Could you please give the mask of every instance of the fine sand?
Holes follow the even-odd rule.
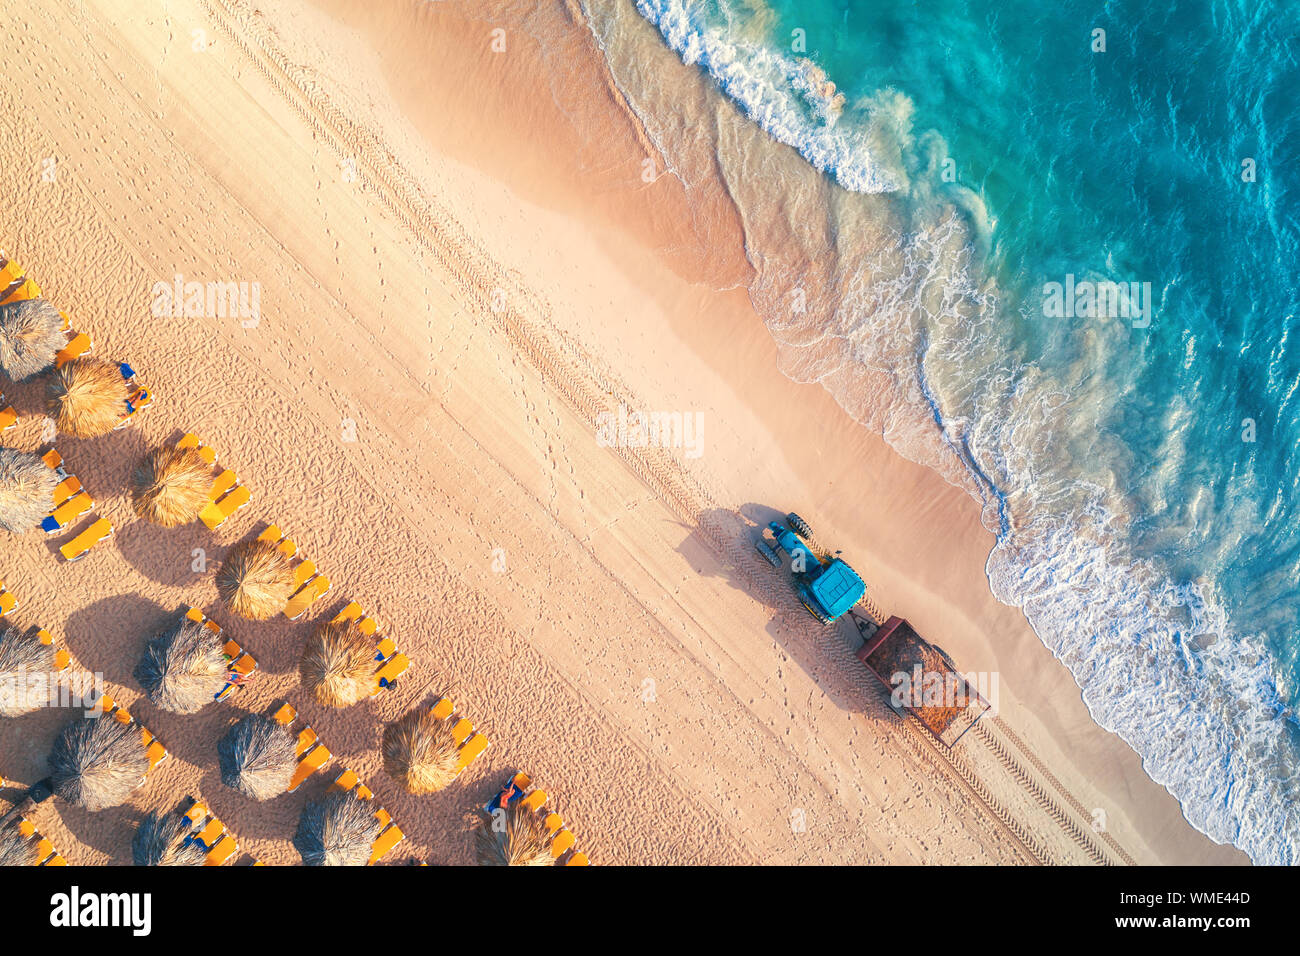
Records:
[[[71,863],[129,863],[132,829],[143,813],[199,795],[239,838],[242,860],[297,863],[290,840],[301,808],[344,766],[357,770],[408,836],[388,861],[469,862],[466,816],[518,768],[541,784],[594,863],[1139,863],[1245,862],[1194,831],[1124,743],[1093,725],[1072,681],[1013,610],[990,597],[982,569],[991,541],[972,501],[850,421],[818,386],[794,384],[777,372],[775,346],[748,304],[739,229],[721,206],[695,207],[670,176],[642,179],[649,145],[606,82],[590,37],[563,3],[377,2],[37,0],[11,12],[9,41],[0,53],[0,189],[10,203],[0,242],[95,341],[96,354],[130,361],[157,399],[135,426],[98,440],[56,442],[118,534],[71,566],[39,532],[3,542],[0,577],[22,602],[15,621],[44,626],[172,751],[126,806],[91,814],[51,800],[32,817]],[[1000,717],[983,721],[946,757],[895,712],[854,655],[853,628],[820,629],[752,549],[753,526],[796,509],[867,578],[875,607],[905,616],[967,671],[998,672]],[[261,662],[255,684],[191,717],[157,711],[131,676],[144,644],[179,607],[202,606]],[[196,431],[253,492],[253,502],[215,535],[199,524],[167,532],[135,520],[125,489],[131,464],[150,446]],[[355,597],[414,662],[396,687],[345,711],[320,708],[298,686],[297,656],[313,625]],[[297,792],[259,805],[222,786],[215,741],[241,713],[291,701],[336,756]],[[218,605],[213,577],[227,548],[276,522],[336,585],[301,621],[241,622]],[[413,798],[384,773],[377,749],[383,724],[447,692],[492,745],[447,791]],[[595,416],[619,407],[703,414],[702,453],[601,446]],[[260,283],[260,317],[150,317],[151,287],[180,273],[186,280]],[[66,710],[3,721],[0,774],[20,787],[38,780]],[[24,418],[5,444],[41,447],[40,386],[7,389]],[[646,69],[687,70],[666,51]],[[491,51],[496,28],[505,30],[506,52]]]

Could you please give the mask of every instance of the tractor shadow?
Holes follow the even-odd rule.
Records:
[[[769,521],[785,522],[786,514],[763,504],[747,503],[737,510],[711,509],[703,514],[699,523],[678,550],[702,576],[720,579],[765,607],[771,615],[765,630],[782,655],[800,668],[838,709],[886,721],[898,720],[883,686],[854,655],[864,641],[849,615],[829,625],[822,625],[802,606],[794,586],[789,556],[783,554],[781,567],[773,568],[754,546]]]

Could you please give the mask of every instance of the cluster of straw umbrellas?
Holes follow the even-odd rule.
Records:
[[[95,357],[79,357],[56,367],[56,356],[66,343],[65,319],[48,301],[38,298],[0,307],[0,371],[19,384],[46,374],[46,410],[61,434],[90,439],[114,430],[128,410],[129,387],[118,366]],[[64,727],[49,755],[49,776],[31,790],[36,800],[52,794],[76,806],[95,811],[125,803],[150,765],[139,727],[86,715]],[[184,616],[149,642],[134,674],[153,705],[176,714],[193,714],[213,700],[230,681],[238,681],[216,633]],[[301,681],[319,704],[344,708],[372,696],[377,690],[374,641],[352,620],[321,621],[304,647],[299,666]],[[142,519],[170,529],[194,522],[208,502],[213,470],[197,449],[163,446],[150,451],[131,471],[130,490],[134,512]],[[286,792],[297,764],[296,739],[287,728],[257,713],[238,720],[217,746],[222,783],[257,801],[269,800]],[[457,775],[457,744],[447,723],[425,709],[413,711],[384,729],[384,768],[413,795],[431,794],[448,786]],[[216,576],[218,595],[231,612],[250,620],[266,621],[284,609],[296,586],[291,561],[274,543],[255,539],[233,547]],[[293,843],[309,865],[365,864],[380,825],[371,806],[353,793],[331,793],[305,808]],[[36,454],[0,447],[0,530],[22,535],[53,511],[58,475]],[[19,682],[20,675],[53,673],[55,649],[31,633],[0,627],[0,716],[19,716],[47,704],[50,681]],[[516,801],[491,820],[481,816],[474,840],[479,863],[506,865],[550,865],[546,834],[538,817]],[[154,813],[141,822],[132,848],[135,862],[142,865],[202,864],[205,854],[181,815]],[[13,815],[0,826],[0,865],[30,861],[35,851],[18,833]]]
[[[129,388],[118,365],[95,357],[83,356],[56,367],[56,357],[67,341],[63,315],[43,297],[0,306],[0,370],[12,381],[22,383],[50,372],[46,385],[46,408],[61,433],[81,438],[91,438],[106,434],[115,428],[127,411]]]

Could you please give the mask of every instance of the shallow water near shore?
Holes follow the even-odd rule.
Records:
[[[1297,14],[1275,4],[1178,5],[1166,12],[1126,2],[1099,14],[1074,2],[1056,6],[946,2],[918,7],[832,0],[767,3],[720,0],[640,0],[634,5],[591,1],[583,7],[619,88],[679,177],[696,189],[724,188],[745,228],[746,253],[756,272],[750,295],[781,348],[783,372],[800,381],[821,382],[858,421],[973,494],[997,540],[986,570],[998,599],[1022,607],[1042,640],[1071,670],[1096,721],[1127,739],[1197,828],[1265,863],[1295,863],[1300,839],[1297,705],[1300,544],[1296,529],[1299,427],[1291,410],[1300,364],[1290,331],[1296,323],[1297,192],[1283,172],[1300,151],[1295,53]],[[1130,313],[1090,315],[1086,303],[1059,315],[1046,305],[1045,288],[1121,282],[1138,294]],[[636,68],[638,45],[665,42],[698,70],[701,89],[668,88]]]

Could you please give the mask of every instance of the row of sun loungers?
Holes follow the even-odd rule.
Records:
[[[374,801],[375,811],[374,815],[383,828],[378,836],[372,844],[372,851],[369,863],[374,864],[399,844],[405,837],[403,831],[394,823],[386,810]],[[339,792],[355,792],[362,800],[373,801],[375,796],[359,779],[358,774],[346,768],[335,778],[329,790]]]
[[[380,635],[376,640],[376,653],[378,688],[386,688],[392,685],[409,666],[409,659],[397,649],[394,643],[390,638]],[[356,621],[361,631],[368,636],[374,637],[378,629],[377,623],[372,617],[368,617],[357,602],[352,601],[333,619],[337,621]]]
[[[55,449],[49,449],[42,458],[61,480],[54,491],[54,510],[42,521],[42,527],[46,534],[51,536],[65,532],[93,510],[95,503],[93,499],[83,488],[78,478],[68,473],[61,456]],[[77,535],[60,546],[60,553],[69,562],[81,559],[96,545],[114,534],[113,524],[105,518],[97,517]]]
[[[527,810],[542,816],[545,829],[551,834],[551,856],[558,864],[569,866],[589,866],[587,855],[575,850],[576,838],[565,826],[559,814],[545,809],[548,796],[545,792],[532,786],[531,778],[523,771],[515,774],[495,797],[484,806],[485,813],[490,817],[503,808],[502,804],[506,794],[510,794],[509,803],[520,800]]]
[[[224,638],[223,630],[218,624],[205,616],[201,610],[192,607],[185,613],[188,618],[203,625],[213,632],[219,639],[223,639],[223,651],[230,664],[232,675],[225,687],[215,695],[214,700],[219,701],[226,699],[235,689],[244,686],[251,678],[257,667],[257,661],[233,639]]]
[[[251,501],[251,495],[231,469],[218,469],[218,454],[193,434],[184,435],[177,447],[195,449],[215,471],[208,504],[199,515],[205,526],[215,532]],[[275,544],[294,564],[295,588],[283,612],[289,620],[297,620],[330,591],[332,584],[275,524],[258,536]],[[53,509],[41,525],[49,536],[65,532],[93,511],[95,503],[76,477],[65,470],[61,456],[51,448],[44,460],[60,477]],[[350,601],[334,619],[355,621],[364,634],[374,637],[377,686],[388,688],[411,666],[409,660],[356,601]],[[556,813],[545,811],[546,793],[533,787],[526,773],[512,777],[513,792],[532,812],[543,814],[554,859],[567,865],[586,865],[587,857],[574,849],[575,839]],[[195,830],[191,838],[205,848],[207,864],[220,865],[234,857],[239,845],[207,807],[191,796],[180,812]],[[458,746],[457,774],[466,768],[489,747],[487,738],[444,696],[430,708],[438,719],[451,722],[451,732]],[[225,639],[221,627],[196,608],[190,608],[186,615],[223,638],[223,649],[231,664],[232,678],[214,699],[224,700],[256,671],[257,663],[234,639]],[[332,753],[304,721],[297,727],[297,767],[288,789],[291,793],[332,759]],[[40,296],[40,287],[0,251],[0,305]],[[104,717],[138,727],[149,756],[149,772],[168,755],[165,746],[106,694],[100,699]],[[66,561],[77,561],[114,532],[108,519],[98,518],[59,549]],[[134,370],[124,362],[120,371],[130,387],[127,411],[118,427],[127,427],[153,400],[149,390],[138,384]],[[372,849],[371,864],[380,860],[405,838],[384,808],[375,802],[375,815],[384,826]],[[75,330],[64,313],[68,342],[55,361],[59,367],[91,351],[93,344],[88,334]],[[364,800],[374,800],[374,795],[351,769],[344,769],[335,778],[330,789],[355,793]],[[285,702],[270,715],[275,721],[291,729],[298,721],[297,711]],[[0,394],[0,433],[14,426],[18,416]],[[0,618],[14,610],[18,601],[0,584]],[[64,862],[50,846],[44,865],[60,865]],[[68,652],[60,650],[56,659],[66,668]],[[500,794],[485,809],[490,813],[502,798]],[[53,644],[50,635],[42,630],[41,640]]]
[[[19,816],[17,823],[19,833],[25,840],[36,843],[36,866],[66,866],[67,862],[57,851],[49,840],[42,836],[31,822],[24,817]]]
[[[138,727],[148,758],[146,775],[169,756],[168,752],[163,744],[146,728],[122,707],[117,704],[106,692],[100,698],[97,704],[100,714],[99,719],[114,719],[128,726]],[[143,777],[139,783],[145,782]]]
[[[314,563],[300,554],[297,545],[283,533],[277,525],[272,524],[259,535],[259,540],[273,544],[294,564],[294,590],[283,612],[290,621],[298,620],[317,601],[329,592],[332,586],[329,578],[318,572]]]
[[[178,811],[193,829],[188,840],[201,846],[206,851],[205,865],[220,866],[232,859],[239,849],[237,841],[227,832],[223,824],[201,803],[193,797],[187,797],[185,808]]]

